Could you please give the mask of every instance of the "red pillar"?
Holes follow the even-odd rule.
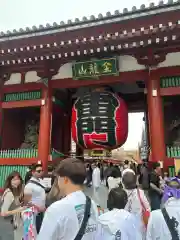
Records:
[[[63,122],[64,120],[63,129],[63,140],[62,138],[63,144],[63,153],[66,155],[68,155],[71,149],[71,117],[70,115],[66,115],[65,117],[64,115]]]
[[[51,139],[52,121],[52,99],[51,90],[47,88],[43,88],[42,91],[42,99],[44,99],[44,103],[41,107],[40,114],[40,123],[39,130],[38,149],[38,157],[41,162],[42,162],[43,168],[44,171],[47,172],[48,164],[48,158],[50,153],[51,145]]]
[[[149,127],[150,139],[151,155],[151,159],[153,162],[160,161],[165,161],[166,157],[165,139],[164,132],[164,119],[162,101],[160,94],[160,77],[157,70],[153,70],[149,73],[149,77],[147,85],[147,99],[148,107]]]
[[[2,144],[3,138],[2,140],[3,136],[3,122],[4,118],[3,113],[2,104],[4,95],[3,92],[3,86],[4,82],[3,84],[3,79],[0,78],[0,149],[2,148]]]
[[[2,148],[2,144],[3,130],[3,114],[2,103],[2,99],[0,96],[0,148]]]

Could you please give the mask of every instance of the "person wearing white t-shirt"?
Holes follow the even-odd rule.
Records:
[[[99,189],[101,184],[100,169],[100,163],[97,163],[97,164],[93,171],[92,178],[92,183],[94,194],[94,198],[97,204],[100,204],[100,200],[99,197],[100,199],[99,193]]]
[[[119,187],[121,184],[121,173],[118,167],[114,166],[116,167],[112,167],[112,170],[110,175],[107,180],[108,184],[108,187],[110,193],[111,189]]]
[[[140,229],[140,221],[137,221],[137,220],[134,215],[130,213],[126,210],[124,209],[126,205],[127,201],[127,194],[122,188],[118,187],[119,188],[113,188],[110,192],[108,196],[107,206],[109,210],[109,211],[101,215],[100,214],[99,221],[98,230],[96,238],[98,240],[142,240],[142,235]]]
[[[97,163],[97,164],[93,171],[92,179],[93,187],[94,189],[98,189],[99,188],[101,184],[100,171],[100,163]]]
[[[82,223],[84,217],[86,202],[86,197],[82,190],[82,186],[86,177],[86,170],[84,164],[78,159],[69,158],[62,161],[56,171],[57,174],[59,187],[62,194],[66,196],[62,199],[52,204],[47,210],[45,214],[41,230],[36,240],[74,240],[78,233]],[[84,234],[81,240],[94,240],[97,233],[98,211],[96,204],[91,200],[91,205],[90,214]]]
[[[41,224],[42,224],[43,216],[43,212],[45,208],[46,195],[45,190],[45,186],[43,186],[41,180],[43,173],[42,165],[40,164],[34,164],[31,169],[32,169],[32,176],[25,186],[25,190],[23,191],[27,191],[32,192],[32,204],[36,206],[39,212],[36,217],[36,226],[37,234],[40,230]]]

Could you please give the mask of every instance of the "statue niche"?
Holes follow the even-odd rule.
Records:
[[[38,143],[39,127],[39,121],[34,120],[30,120],[29,122],[29,119],[26,123],[25,127],[24,142],[22,143],[20,148],[23,149],[37,149],[38,147]]]

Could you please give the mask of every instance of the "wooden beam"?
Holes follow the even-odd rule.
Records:
[[[4,109],[19,108],[30,107],[41,106],[42,104],[42,99],[39,99],[35,100],[28,100],[20,101],[4,102],[2,104],[2,108]]]
[[[38,162],[38,158],[0,158],[0,165],[19,165],[26,166],[31,165]]]
[[[158,74],[162,77],[178,76],[180,76],[180,66],[174,66],[170,67],[163,67],[158,69]]]
[[[86,86],[101,85],[110,85],[116,83],[125,82],[129,83],[138,81],[142,81],[147,80],[148,76],[148,71],[146,70],[138,70],[136,71],[125,72],[121,72],[120,71],[119,76],[104,76],[99,78],[98,80],[96,79],[86,80],[88,79],[80,80],[75,80],[71,78],[61,79],[53,80],[49,83],[52,87],[53,88],[77,88]]]
[[[71,78],[63,79],[51,80],[50,85],[54,88],[76,88],[85,86],[102,85],[108,85],[121,82],[126,83],[130,83],[138,81],[142,81],[147,82],[148,78],[148,70],[137,70],[135,71],[121,72],[120,71],[119,76],[104,76],[99,78],[98,80],[96,79],[86,80],[88,79],[82,80],[75,80]],[[164,76],[175,76],[180,75],[180,68],[179,66],[176,66],[172,67],[163,67],[158,69],[159,74],[163,77]]]
[[[52,88],[56,89],[73,88],[77,88],[85,86],[102,85],[108,85],[121,82],[128,83],[139,81],[143,81],[147,82],[148,76],[148,70],[137,70],[135,71],[121,72],[120,71],[119,76],[105,76],[101,77],[97,80],[98,79],[93,79],[75,80],[71,78],[59,79],[51,80],[49,84]],[[39,90],[45,87],[43,83],[37,83],[33,82],[31,83],[20,84],[8,85],[4,85],[3,88],[3,93],[21,92],[37,90]],[[179,66],[175,66],[173,67],[163,67],[158,69],[159,75],[163,77],[164,76],[180,76],[180,68]]]
[[[88,79],[80,80],[75,80],[71,78],[70,78],[51,80],[49,84],[55,89],[74,88],[76,88],[86,86],[100,85],[111,84],[121,82],[133,82],[137,81],[142,80],[142,81],[148,78],[148,71],[146,70],[138,70],[136,71],[125,72],[121,72],[120,71],[119,76],[104,76],[99,78],[98,80],[96,79],[86,80]],[[4,85],[3,87],[3,91],[6,95],[6,93],[19,92],[32,91],[39,90],[45,87],[43,83],[37,83],[34,82],[30,83],[20,84],[8,85]]]
[[[4,94],[8,93],[17,92],[24,92],[39,90],[44,87],[44,84],[42,83],[31,82],[31,83],[20,84],[6,85],[3,86],[3,92]]]
[[[166,88],[161,88],[160,91],[160,95],[163,96],[167,96],[180,95],[180,87],[170,87]]]

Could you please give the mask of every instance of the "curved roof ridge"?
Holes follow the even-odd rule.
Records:
[[[51,25],[52,24],[47,23],[46,26],[42,25],[36,26],[32,26],[31,28],[27,27],[25,29],[21,28],[18,30],[15,29],[11,31],[4,32],[0,32],[0,41],[4,38],[9,38],[17,36],[21,36],[29,34],[36,34],[46,32],[50,33],[59,29],[65,29],[65,31],[79,29],[79,28],[95,26],[96,25],[100,25],[105,23],[116,22],[115,20],[121,18],[123,18],[119,21],[129,19],[128,15],[129,16],[133,16],[138,17],[144,16],[150,12],[154,12],[153,14],[159,13],[158,10],[161,9],[165,11],[161,11],[166,13],[165,9],[169,9],[173,7],[179,6],[179,10],[180,8],[180,0],[174,1],[176,0],[168,0],[168,2],[164,4],[164,1],[160,1],[157,5],[155,3],[151,2],[147,8],[144,3],[138,8],[134,5],[130,11],[126,8],[125,7],[121,13],[119,10],[115,10],[113,15],[111,12],[107,12],[105,16],[100,13],[97,18],[93,15],[92,14],[88,20],[88,18],[84,16],[81,21],[78,17],[77,19],[76,17],[74,21],[70,20],[67,20],[67,22],[62,21],[58,24],[59,23],[55,22]],[[173,9],[171,10],[175,10],[177,9]]]

